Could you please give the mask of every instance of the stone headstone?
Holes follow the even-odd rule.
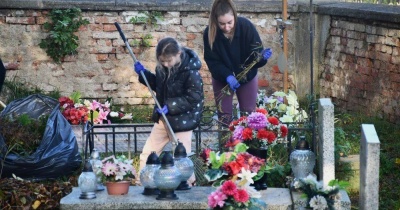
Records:
[[[375,129],[374,125],[370,124],[362,124],[361,129],[362,134],[361,137],[360,160],[360,188],[359,205],[360,209],[379,209],[379,180],[380,142]]]
[[[324,186],[328,185],[329,181],[335,179],[335,169],[334,146],[334,106],[330,98],[320,98],[318,106],[318,131],[319,135],[318,148],[319,160],[318,158],[319,174],[320,179],[323,181]]]

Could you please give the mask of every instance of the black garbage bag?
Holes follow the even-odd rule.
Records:
[[[25,113],[33,119],[38,119],[42,116],[49,115],[43,137],[38,147],[35,152],[28,156],[22,156],[11,153],[6,154],[8,149],[3,136],[0,134],[0,160],[4,160],[4,166],[1,165],[3,161],[0,161],[0,171],[3,166],[1,177],[12,177],[12,174],[25,179],[31,179],[36,180],[56,178],[66,175],[70,175],[75,171],[80,168],[82,161],[75,135],[70,124],[63,116],[59,110],[59,105],[58,101],[50,97],[38,94],[34,94],[22,99],[19,99],[12,102],[1,112],[0,118],[8,117],[12,120]]]

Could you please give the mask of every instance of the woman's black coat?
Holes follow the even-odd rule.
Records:
[[[255,53],[260,53],[263,49],[262,43],[258,33],[252,22],[243,17],[238,17],[233,39],[230,40],[224,36],[222,31],[218,27],[212,50],[209,44],[208,33],[209,27],[206,28],[203,35],[204,45],[204,58],[211,73],[213,78],[222,83],[226,83],[226,79],[230,74],[235,76],[244,70],[243,66],[246,66],[254,60],[256,55]],[[260,60],[247,74],[246,81],[238,81],[242,84],[252,80],[256,76],[258,69],[266,64],[268,60]]]

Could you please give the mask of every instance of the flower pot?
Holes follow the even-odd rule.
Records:
[[[128,194],[130,183],[129,181],[121,181],[117,182],[106,182],[107,193],[110,195],[123,195]]]
[[[267,188],[267,183],[266,185],[267,179],[267,174],[265,174],[258,180],[254,181],[254,184],[250,185],[252,186],[258,191],[262,190],[266,190]],[[249,153],[255,156],[260,158],[265,159],[267,158],[267,153],[268,149],[266,148],[254,149],[256,148],[250,148],[246,151]]]

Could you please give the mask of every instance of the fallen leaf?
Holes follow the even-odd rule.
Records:
[[[42,203],[38,200],[36,200],[32,206],[33,209],[37,209],[40,205]]]

